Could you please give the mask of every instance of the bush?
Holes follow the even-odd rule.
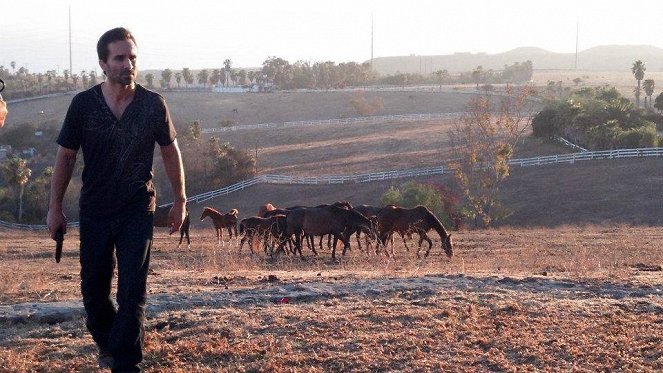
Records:
[[[381,203],[384,205],[395,205],[406,208],[412,208],[418,205],[426,206],[446,227],[452,227],[459,228],[462,223],[462,215],[458,205],[460,198],[458,195],[450,191],[444,185],[426,184],[418,183],[414,181],[410,181],[403,184],[398,187],[391,186],[381,197]]]
[[[655,125],[651,123],[642,127],[622,132],[617,140],[620,147],[625,148],[658,147],[658,138]]]

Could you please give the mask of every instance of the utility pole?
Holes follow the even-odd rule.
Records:
[[[72,41],[71,34],[71,6],[69,6],[69,74],[73,74],[72,61],[72,44],[71,39]]]
[[[371,57],[370,61],[371,68],[373,68],[374,46],[374,30],[373,17],[372,15],[371,22]]]
[[[575,71],[577,71],[578,67],[578,42],[579,26],[579,22],[577,19],[576,30],[576,42],[575,61]]]

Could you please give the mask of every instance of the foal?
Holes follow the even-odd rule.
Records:
[[[207,216],[211,219],[215,228],[217,235],[218,243],[225,247],[225,243],[222,241],[223,237],[223,228],[227,228],[229,236],[232,240],[233,235],[233,231],[236,238],[238,237],[237,224],[237,220],[238,210],[233,208],[230,212],[223,214],[214,209],[209,207],[205,207],[201,216],[200,219],[202,222]]]

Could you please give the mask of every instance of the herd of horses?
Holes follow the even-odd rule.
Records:
[[[313,207],[297,206],[285,208],[278,208],[269,203],[260,207],[257,215],[238,221],[238,209],[232,209],[226,213],[222,213],[211,207],[205,207],[200,218],[201,222],[209,217],[216,231],[218,244],[224,244],[223,231],[227,230],[229,238],[240,239],[239,250],[247,243],[252,253],[254,245],[262,245],[264,252],[272,256],[281,253],[303,255],[302,246],[305,239],[309,249],[317,256],[315,237],[320,237],[319,245],[322,249],[323,237],[328,236],[327,246],[331,249],[332,258],[335,258],[338,241],[343,243],[343,256],[350,247],[350,238],[355,234],[359,249],[362,250],[361,238],[363,234],[367,252],[372,249],[378,255],[383,247],[386,255],[394,255],[393,235],[398,234],[409,252],[406,239],[418,235],[418,246],[416,254],[419,258],[423,242],[429,243],[423,255],[428,257],[433,245],[428,233],[432,230],[439,235],[442,248],[448,257],[453,257],[453,243],[450,235],[442,224],[428,208],[421,206],[406,208],[390,205],[383,207],[364,205],[353,207],[349,202],[338,202]],[[155,211],[154,222],[155,227],[167,227],[169,207],[160,207]],[[189,211],[180,230],[180,246],[185,235],[190,248],[189,231],[190,227]],[[391,253],[387,248],[391,242]]]

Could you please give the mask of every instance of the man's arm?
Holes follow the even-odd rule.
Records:
[[[160,147],[163,161],[167,175],[170,181],[174,197],[173,206],[170,211],[168,224],[171,234],[179,230],[184,220],[185,216],[186,199],[184,171],[180,152],[176,139],[171,144]]]
[[[55,235],[58,230],[62,230],[63,233],[66,232],[66,219],[63,213],[62,205],[64,196],[75,166],[78,151],[60,146],[56,155],[54,170],[51,182],[49,209],[47,217],[47,224],[51,237],[55,240]]]

